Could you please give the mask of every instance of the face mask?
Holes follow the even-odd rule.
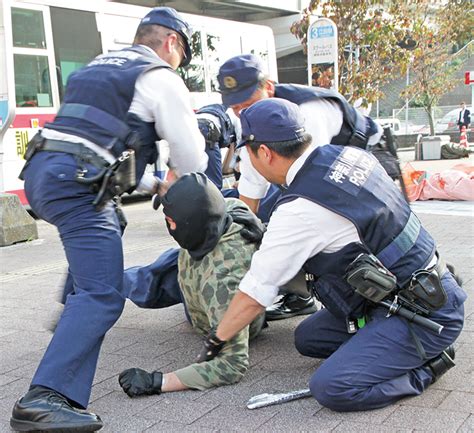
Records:
[[[225,213],[225,200],[217,188],[203,173],[191,173],[183,176],[172,185],[162,200],[164,213],[176,222],[176,229],[172,231],[167,221],[168,230],[170,234],[182,248],[186,249],[195,260],[200,260],[208,253],[214,249],[222,235],[226,232],[232,221],[231,217]]]

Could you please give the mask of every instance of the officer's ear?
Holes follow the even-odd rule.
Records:
[[[268,146],[264,144],[260,144],[258,151],[259,155],[260,158],[264,159],[265,162],[270,163],[273,159],[273,152]]]
[[[275,85],[273,80],[267,79],[265,85],[265,89],[269,97],[274,97],[275,93]]]
[[[175,49],[175,47],[177,43],[177,35],[174,33],[171,33],[167,34],[163,44],[164,46],[164,48],[168,54],[172,53]]]

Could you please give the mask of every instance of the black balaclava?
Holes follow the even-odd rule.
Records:
[[[200,260],[216,246],[221,236],[225,233],[232,222],[232,217],[225,212],[225,201],[222,195],[215,185],[202,173],[190,173],[179,178],[169,189],[162,200],[164,214],[173,219],[176,224],[176,230],[171,230],[167,221],[168,230],[170,234],[178,243],[181,247],[187,250],[193,259]]]

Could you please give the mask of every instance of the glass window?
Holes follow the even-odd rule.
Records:
[[[192,52],[192,59],[189,65],[184,68],[178,68],[178,72],[184,81],[190,92],[205,92],[205,73],[203,61],[203,56],[201,40],[201,31],[195,31],[192,36],[191,46]]]
[[[14,47],[47,49],[46,44],[44,25],[42,13],[41,11],[18,8],[12,8],[12,22],[13,44]]]
[[[215,92],[219,89],[217,78],[219,67],[229,58],[241,53],[240,39],[239,36],[231,32],[217,34],[216,31],[214,34],[208,33],[206,37],[207,50],[211,84],[211,91]]]
[[[53,35],[55,56],[60,98],[62,102],[63,88],[67,82],[68,78],[71,73],[85,65],[102,52],[100,36],[98,31],[94,13],[90,12],[51,7],[51,13],[52,31]]]
[[[14,54],[15,83],[16,97],[16,107],[52,107],[52,98],[48,60],[47,56],[31,55],[24,55]]]
[[[264,68],[264,73],[268,74],[270,70],[269,57],[268,40],[266,37],[256,38],[250,34],[242,34],[242,47],[243,53],[250,53],[260,57],[262,59]]]

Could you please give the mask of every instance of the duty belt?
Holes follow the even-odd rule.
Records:
[[[37,151],[61,152],[74,155],[78,157],[85,162],[93,165],[98,168],[102,168],[106,167],[110,165],[106,160],[98,155],[92,150],[80,143],[74,143],[60,140],[44,139],[43,144],[38,147]]]

